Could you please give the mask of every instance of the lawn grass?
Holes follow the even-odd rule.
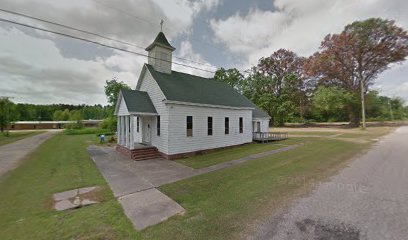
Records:
[[[42,133],[46,132],[44,131],[24,131],[20,132],[9,132],[9,134],[7,137],[5,134],[1,134],[0,132],[0,146],[3,145],[11,143],[22,139],[28,137],[36,135]]]
[[[284,203],[300,189],[310,186],[291,180],[299,178],[304,182],[312,181],[316,182],[333,173],[335,169],[351,157],[362,150],[366,145],[334,140],[320,139],[313,139],[304,145],[293,150],[255,160],[227,169],[199,176],[160,187],[163,192],[183,206],[186,210],[185,215],[172,218],[156,226],[147,229],[144,233],[147,239],[167,239],[171,236],[177,236],[177,239],[233,239],[240,238],[240,235],[250,230],[252,222],[261,217],[267,212],[271,213],[272,210]]]
[[[21,166],[0,179],[0,239],[132,239],[139,238],[139,233],[135,232],[131,224],[124,215],[120,206],[94,164],[90,159],[86,151],[86,146],[94,141],[95,135],[70,135],[58,134],[40,146],[36,151],[31,154]],[[52,202],[51,197],[53,193],[64,191],[80,187],[93,186],[95,185],[102,186],[100,197],[104,199],[102,203],[78,209],[59,212],[52,210]]]
[[[186,209],[186,213],[140,231],[135,231],[95,166],[86,153],[86,147],[95,141],[96,135],[71,135],[59,134],[42,144],[20,167],[0,179],[0,239],[167,239],[234,239],[245,238],[245,234],[252,231],[258,221],[270,216],[276,209],[285,205],[298,194],[312,188],[311,182],[318,182],[333,174],[345,164],[350,158],[368,147],[370,143],[356,143],[329,138],[292,138],[278,143],[287,144],[304,143],[304,145],[292,150],[257,159],[232,167],[162,186],[159,189]],[[52,210],[51,197],[53,193],[94,185],[98,185],[104,187],[101,193],[102,203],[78,209],[59,212]],[[259,144],[241,149],[231,148],[229,154],[221,154],[217,161],[225,161],[225,156],[240,152],[234,158],[250,153],[256,149],[282,146],[277,145]],[[352,132],[362,137],[377,138],[388,131],[378,129],[367,132]]]
[[[289,133],[288,131],[289,137],[292,135],[303,135],[310,136],[308,135],[325,136],[329,136],[339,134],[338,132],[331,132],[315,131],[290,131]]]
[[[263,143],[265,144],[256,143],[248,144],[240,146],[224,149],[219,150],[201,155],[198,155],[193,157],[183,158],[175,161],[177,162],[193,168],[201,168],[213,165],[220,163],[237,159],[253,154],[269,151],[281,148],[285,145],[290,145],[299,142],[293,139],[289,139],[283,141],[275,142]]]

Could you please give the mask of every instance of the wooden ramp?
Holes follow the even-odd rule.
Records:
[[[265,143],[264,142],[274,141],[278,141],[288,139],[288,133],[286,132],[254,132],[253,135],[253,141]]]

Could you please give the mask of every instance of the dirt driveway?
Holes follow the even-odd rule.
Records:
[[[15,142],[0,146],[0,178],[9,171],[17,167],[21,161],[24,157],[35,149],[45,141],[57,133],[59,131],[48,131],[48,132],[40,134],[25,138]]]
[[[262,224],[248,239],[310,239],[359,240],[365,239],[376,240],[407,239],[408,233],[408,127],[401,127],[381,140],[368,152],[353,162],[339,174],[331,178],[328,182],[320,183],[312,194],[295,202],[288,208],[273,216]]]

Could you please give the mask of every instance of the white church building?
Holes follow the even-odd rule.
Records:
[[[211,78],[206,78],[176,71],[172,71],[172,52],[176,49],[170,45],[164,34],[160,32],[152,44],[147,47],[148,55],[148,64],[144,64],[135,90],[121,90],[115,110],[118,121],[118,133],[117,150],[131,158],[139,160],[161,156],[168,159],[174,159],[214,149],[249,143],[253,141],[253,132],[268,132],[270,116],[227,84],[215,80]]]

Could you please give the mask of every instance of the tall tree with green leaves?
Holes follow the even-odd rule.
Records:
[[[249,76],[242,85],[244,95],[253,101],[267,112],[271,117],[271,122],[275,125],[280,125],[292,118],[297,114],[303,116],[304,111],[300,110],[305,108],[301,104],[304,104],[307,97],[305,83],[302,74],[302,68],[305,59],[296,55],[294,52],[283,49],[279,49],[270,56],[259,60],[258,65],[252,68]]]
[[[115,79],[109,80],[111,81],[106,81],[105,89],[105,93],[107,97],[108,102],[110,105],[110,113],[108,117],[104,119],[104,124],[100,125],[104,128],[108,128],[112,130],[116,130],[117,122],[117,118],[113,116],[113,112],[117,102],[120,90],[125,89],[131,89],[127,84],[114,78]]]
[[[243,74],[239,72],[239,70],[235,68],[227,69],[221,68],[217,70],[214,76],[214,79],[218,81],[226,83],[235,89],[240,92],[242,92],[242,82],[244,78]]]
[[[111,81],[107,80],[105,86],[105,93],[107,97],[108,102],[112,107],[116,106],[116,104],[120,90],[125,89],[130,89],[130,87],[126,84],[125,83],[114,78],[115,79],[109,80]]]
[[[353,95],[341,88],[335,87],[331,87],[319,86],[313,96],[313,111],[315,115],[319,120],[324,121],[340,121],[344,120],[344,114],[346,106],[348,105],[350,101],[353,101]]]
[[[308,75],[317,78],[321,84],[340,87],[355,95],[354,99],[358,99],[365,94],[376,78],[393,63],[403,62],[408,54],[408,35],[406,31],[396,25],[394,21],[377,18],[371,18],[364,21],[357,21],[347,25],[340,34],[331,34],[327,35],[321,44],[320,51],[311,56],[305,65],[305,69]],[[361,104],[356,100],[358,102],[350,103],[347,107],[350,123],[352,125],[359,125],[361,117]],[[364,101],[364,96],[360,98]]]
[[[0,97],[0,130],[3,134],[5,130],[7,135],[8,133],[8,131],[7,130],[10,123],[13,119],[14,111],[14,106],[13,102],[8,99],[10,98],[4,97]]]

